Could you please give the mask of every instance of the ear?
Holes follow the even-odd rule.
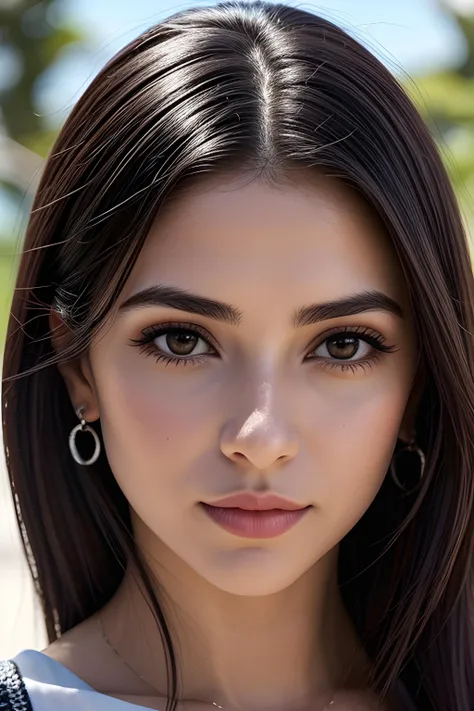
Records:
[[[58,363],[57,367],[65,382],[75,413],[82,409],[82,415],[86,421],[90,422],[99,419],[99,413],[98,400],[89,355],[85,354],[76,359]],[[52,308],[50,315],[50,322],[51,340],[54,349],[58,355],[70,344],[72,336],[70,330],[58,312]]]
[[[416,371],[412,388],[399,431],[399,439],[408,445],[412,440],[414,435],[417,412],[426,383],[426,376],[423,368],[419,367]]]

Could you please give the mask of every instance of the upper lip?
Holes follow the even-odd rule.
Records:
[[[284,498],[275,494],[265,494],[259,495],[248,492],[227,496],[207,504],[215,507],[238,508],[253,511],[261,511],[274,509],[287,510],[299,510],[307,507],[305,506]]]

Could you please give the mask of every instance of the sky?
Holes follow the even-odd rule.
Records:
[[[322,2],[300,2],[289,0],[289,4],[320,14],[342,26],[369,48],[397,74],[404,72],[412,75],[455,64],[463,54],[462,39],[455,25],[446,13],[442,12],[437,0],[326,0]],[[79,26],[87,39],[83,48],[71,48],[42,79],[38,84],[37,93],[38,109],[50,125],[59,127],[89,83],[109,58],[146,28],[173,13],[187,7],[209,3],[195,0],[180,2],[173,0],[58,0],[59,15]],[[0,229],[7,221],[17,225],[16,217],[0,194]],[[474,0],[448,0],[461,8],[474,5]]]

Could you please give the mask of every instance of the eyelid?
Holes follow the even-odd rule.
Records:
[[[167,321],[169,322],[156,323],[141,330],[141,334],[150,341],[165,333],[170,330],[177,329],[185,331],[190,331],[195,333],[205,340],[212,348],[219,350],[220,346],[218,342],[207,329],[195,323],[191,323],[180,321]],[[143,342],[143,339],[130,339],[134,342]]]
[[[311,341],[309,347],[310,351],[320,345],[332,335],[347,333],[356,335],[362,339],[364,335],[373,336],[371,337],[381,339],[382,344],[387,339],[378,331],[370,327],[351,325],[346,325],[344,326],[338,326],[332,327],[321,333]]]

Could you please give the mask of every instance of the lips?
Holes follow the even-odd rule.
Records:
[[[273,494],[269,494],[260,496],[252,493],[244,493],[226,497],[216,501],[211,504],[202,502],[201,507],[212,521],[228,532],[240,537],[257,539],[268,538],[274,538],[281,535],[295,526],[307,513],[313,507],[305,506]]]
[[[259,495],[248,492],[228,496],[212,502],[208,502],[211,506],[223,508],[237,508],[252,511],[266,511],[274,509],[285,511],[294,511],[306,508],[305,506],[274,494]]]

